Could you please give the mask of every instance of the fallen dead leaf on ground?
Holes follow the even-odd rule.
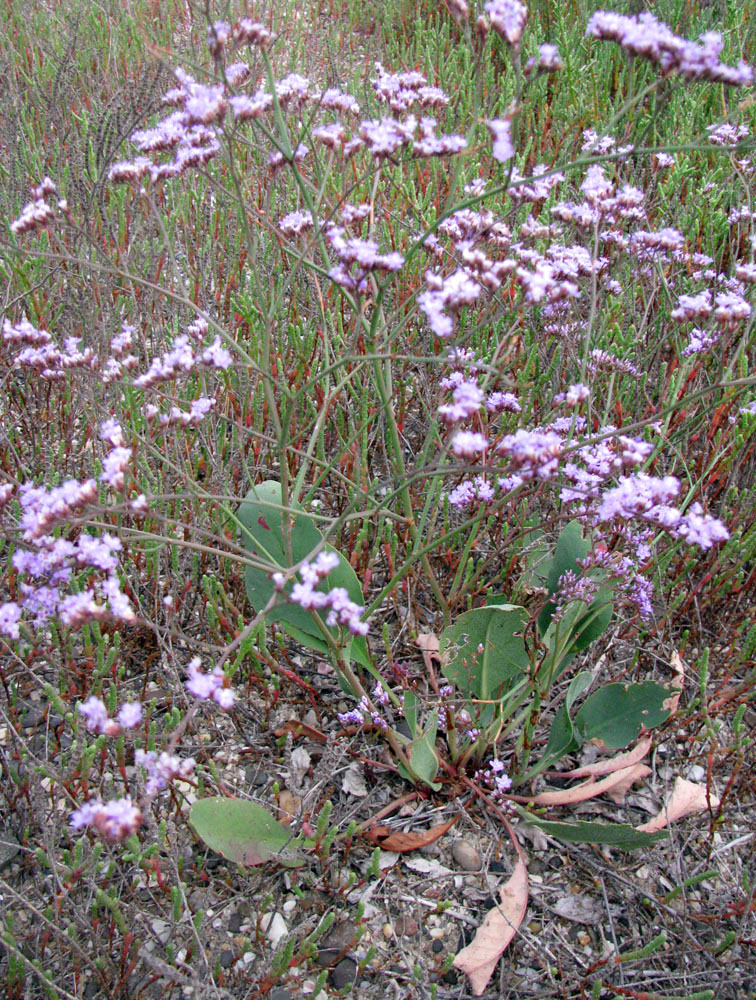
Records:
[[[610,799],[617,804],[623,803],[628,792],[635,783],[645,777],[652,773],[651,768],[644,764],[637,764],[626,769],[625,775],[620,782],[614,785],[607,793]]]
[[[440,664],[440,641],[438,637],[431,633],[422,633],[417,636],[417,646],[421,650],[424,663],[430,674],[434,673],[434,668]]]
[[[290,720],[274,731],[274,736],[279,737],[291,734],[293,738],[306,737],[318,743],[323,744],[327,743],[327,736],[315,728],[297,720]]]
[[[342,781],[342,791],[356,797],[364,797],[368,795],[368,790],[361,766],[354,762],[347,768]]]
[[[635,764],[629,767],[625,767],[598,781],[592,778],[572,788],[546,791],[526,800],[537,805],[564,805],[573,804],[587,800],[616,789],[622,789],[622,798],[629,787],[635,782],[649,774],[651,770],[644,764]],[[519,801],[523,797],[512,797]]]
[[[656,817],[637,827],[637,831],[652,833],[664,829],[669,823],[690,815],[719,807],[719,799],[713,795],[709,795],[705,787],[678,776],[675,780],[672,792],[666,804]]]
[[[279,819],[281,823],[288,825],[298,816],[301,808],[301,800],[298,796],[294,795],[287,789],[284,789],[279,793],[278,806]]]
[[[568,777],[575,778],[606,775],[635,764],[642,760],[648,753],[652,744],[651,737],[643,737],[633,749],[610,758],[598,761],[569,771],[559,772],[559,777]]]
[[[685,669],[684,664],[678,652],[674,651],[670,658],[670,665],[675,673],[675,677],[670,688],[671,692],[670,696],[663,703],[663,707],[669,711],[670,716],[674,715],[677,711],[685,680]]]
[[[373,826],[365,831],[365,837],[384,850],[400,853],[416,850],[435,842],[450,829],[459,817],[455,816],[447,823],[434,826],[427,830],[423,831],[404,833],[385,826]]]
[[[512,875],[500,889],[500,904],[489,911],[470,945],[461,950],[454,959],[453,965],[468,976],[473,995],[478,996],[483,993],[502,954],[515,935],[525,915],[528,899],[528,885],[527,870],[521,858],[517,862]]]

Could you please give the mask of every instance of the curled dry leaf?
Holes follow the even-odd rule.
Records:
[[[674,715],[678,708],[680,699],[685,681],[685,669],[684,664],[679,654],[676,650],[670,657],[670,665],[676,674],[672,684],[670,697],[663,702],[663,707],[669,711],[670,715]]]
[[[417,637],[417,646],[421,650],[425,667],[432,675],[435,667],[440,665],[440,641],[438,637],[431,633],[420,633]]]
[[[384,850],[400,853],[416,850],[433,843],[446,833],[457,820],[459,816],[454,816],[448,823],[436,825],[428,830],[406,833],[395,831],[385,826],[374,826],[365,831],[365,837]]]
[[[641,761],[648,753],[652,744],[651,737],[643,737],[633,749],[619,754],[611,758],[595,762],[569,771],[559,772],[559,776],[575,778],[606,775],[631,766]]]
[[[614,803],[620,804],[624,801],[627,794],[633,784],[652,773],[651,768],[644,764],[639,763],[625,769],[623,773],[625,775],[620,782],[612,787],[607,793]]]
[[[280,793],[278,801],[278,805],[279,821],[286,825],[290,824],[299,814],[301,809],[301,799],[284,788]]]
[[[305,737],[317,743],[322,744],[327,743],[327,736],[318,730],[302,722],[295,720],[290,720],[274,731],[274,736],[279,737],[291,734],[294,739]]]
[[[347,769],[342,780],[342,791],[356,797],[364,797],[368,795],[368,790],[361,766],[356,762],[352,762]]]
[[[719,799],[711,794],[702,786],[678,776],[675,780],[672,792],[665,806],[658,815],[642,825],[636,827],[637,831],[652,833],[664,829],[668,824],[686,816],[719,807]]]
[[[537,805],[567,805],[585,801],[620,787],[624,788],[623,797],[628,788],[636,781],[650,773],[649,767],[640,764],[636,764],[629,767],[625,767],[598,781],[591,778],[579,785],[568,789],[547,791],[525,801],[531,802]],[[513,797],[519,801],[521,797]]]
[[[468,976],[473,995],[478,996],[483,993],[494,971],[499,958],[513,938],[525,915],[528,899],[528,887],[527,870],[521,857],[517,862],[513,874],[500,889],[500,904],[489,911],[471,943],[456,955],[453,965]]]

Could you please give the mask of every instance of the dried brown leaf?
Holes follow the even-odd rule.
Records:
[[[573,804],[587,800],[608,792],[617,787],[624,786],[625,790],[642,777],[649,773],[649,769],[644,765],[637,764],[619,770],[597,782],[592,778],[573,788],[543,792],[528,801],[538,805],[562,805]]]
[[[274,731],[274,735],[279,737],[291,734],[293,738],[306,737],[317,743],[323,744],[327,743],[327,736],[317,729],[297,720],[290,720]]]
[[[705,787],[678,776],[675,780],[672,792],[664,808],[654,817],[646,823],[637,827],[637,831],[652,833],[663,829],[670,823],[687,816],[719,807],[719,799],[708,793]]]
[[[483,993],[495,969],[498,960],[513,938],[525,915],[528,899],[528,885],[527,870],[521,857],[517,862],[513,874],[500,889],[500,904],[489,911],[471,943],[457,954],[453,962],[454,966],[468,976],[473,995],[478,996]]]
[[[669,697],[663,702],[663,707],[669,711],[670,715],[674,715],[677,711],[680,699],[685,682],[685,669],[684,664],[678,652],[674,651],[670,658],[670,665],[676,674],[672,685],[670,689],[671,693]]]
[[[652,773],[651,768],[644,764],[638,763],[626,769],[625,777],[617,784],[612,787],[607,793],[610,799],[617,804],[623,803],[628,792],[633,784]]]
[[[638,743],[635,748],[608,759],[597,761],[592,764],[564,772],[560,772],[558,776],[576,778],[605,775],[633,765],[642,760],[648,753],[652,744],[650,737],[643,737]]]
[[[424,664],[429,673],[433,674],[436,666],[440,665],[440,640],[434,633],[420,633],[417,637],[417,645],[422,653]]]
[[[288,825],[299,815],[301,808],[301,798],[293,794],[288,789],[282,789],[279,795],[278,802],[279,821],[283,824]]]
[[[392,830],[385,826],[374,826],[365,831],[365,836],[383,850],[402,853],[416,850],[435,842],[450,829],[459,817],[455,816],[448,823],[436,825],[427,830],[407,833]]]

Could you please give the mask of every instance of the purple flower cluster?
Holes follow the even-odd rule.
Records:
[[[47,200],[57,191],[55,185],[51,179],[46,176],[39,186],[32,188],[33,200],[27,203],[23,208],[20,216],[10,224],[10,229],[16,236],[46,228],[55,218],[57,213],[67,214],[68,210],[67,202],[63,199],[59,200],[54,209]]]
[[[339,264],[329,271],[329,277],[337,284],[351,291],[358,291],[361,295],[368,290],[368,276],[376,272],[395,272],[400,270],[404,263],[404,257],[397,252],[382,254],[378,252],[378,246],[375,241],[361,239],[354,237],[346,237],[344,228],[330,223],[326,231],[331,245],[339,260]]]
[[[511,778],[506,774],[506,765],[497,757],[493,757],[486,767],[476,772],[475,779],[485,788],[490,790],[493,798],[497,800],[504,799],[512,786]]]
[[[140,388],[150,388],[163,382],[174,380],[178,375],[192,372],[197,366],[225,370],[231,366],[233,360],[229,351],[221,345],[220,337],[216,336],[213,343],[203,348],[199,356],[195,351],[188,334],[184,334],[176,338],[170,351],[165,352],[162,356],[153,359],[148,371],[134,379],[134,384]]]
[[[34,328],[25,317],[15,325],[7,319],[3,321],[2,333],[3,343],[15,346],[28,345],[19,349],[14,358],[15,366],[30,368],[40,377],[48,381],[59,381],[65,378],[67,372],[76,369],[95,370],[98,365],[98,360],[91,349],[79,350],[80,338],[71,337],[65,339],[62,351],[55,343],[52,336],[46,330]]]
[[[72,827],[77,830],[92,825],[106,841],[112,843],[122,843],[137,832],[142,823],[143,818],[140,810],[128,796],[120,799],[104,803],[98,798],[92,799],[71,814],[70,821]]]
[[[110,736],[117,736],[124,729],[132,729],[139,725],[142,719],[142,706],[137,702],[125,703],[119,711],[115,720],[111,718],[103,701],[99,698],[93,695],[84,702],[79,704],[78,709],[79,714],[84,717],[86,727],[89,731]]]
[[[222,669],[216,665],[210,673],[204,673],[201,669],[201,660],[198,656],[191,659],[187,666],[189,678],[185,683],[186,689],[191,695],[200,700],[212,699],[218,706],[227,711],[234,707],[235,700],[235,694],[228,684],[228,680]]]
[[[20,601],[5,603],[0,610],[0,629],[11,638],[18,638],[22,609],[33,615],[35,625],[40,626],[57,614],[66,626],[76,627],[85,621],[106,619],[109,615],[127,621],[133,619],[134,613],[127,598],[122,592],[117,573],[118,561],[116,555],[123,548],[119,539],[107,533],[97,536],[81,533],[73,542],[53,534],[57,526],[74,520],[97,500],[98,491],[93,479],[83,483],[71,480],[50,490],[27,483],[19,488],[18,498],[22,513],[19,522],[23,539],[30,547],[16,549],[10,560],[19,577]],[[96,584],[64,596],[60,588],[72,586],[75,573],[80,570],[105,574]]]
[[[596,579],[587,574],[577,575],[573,570],[567,570],[559,579],[555,594],[551,597],[556,599],[552,620],[559,621],[563,618],[569,604],[576,601],[590,604],[596,596],[600,585]]]
[[[306,562],[301,565],[298,572],[302,582],[295,583],[288,595],[288,599],[306,610],[321,612],[326,611],[326,624],[330,627],[346,627],[353,635],[366,635],[369,630],[368,623],[360,620],[365,609],[351,600],[345,588],[336,586],[328,592],[316,589],[329,574],[339,566],[339,555],[334,552],[321,552],[312,563]],[[274,573],[272,578],[277,590],[282,591],[287,583],[283,573]]]
[[[372,81],[375,95],[380,103],[387,104],[396,115],[405,112],[415,105],[425,108],[434,107],[442,107],[448,104],[449,97],[437,87],[429,86],[426,78],[416,70],[399,73],[388,73],[380,63],[375,63],[376,78]]]
[[[502,163],[506,162],[514,157],[515,151],[512,142],[512,132],[511,121],[494,119],[487,123],[493,139],[492,155],[498,162]]]
[[[135,750],[135,763],[147,772],[147,780],[145,786],[145,793],[151,797],[167,787],[175,779],[186,780],[193,775],[196,767],[196,760],[190,757],[182,759],[177,756],[164,751],[160,753],[139,749]]]
[[[337,713],[337,718],[342,725],[356,725],[361,727],[371,722],[377,728],[383,730],[387,729],[388,725],[386,720],[381,713],[371,710],[368,700],[364,695],[355,708],[344,713]]]
[[[689,80],[707,80],[735,86],[749,86],[753,80],[753,69],[741,60],[735,68],[722,63],[719,58],[723,47],[721,35],[712,31],[702,35],[699,43],[683,39],[677,36],[651,13],[645,12],[634,17],[606,11],[597,11],[591,16],[585,33],[601,39],[615,41],[632,54],[644,58],[657,65],[664,77],[678,74]]]
[[[246,84],[250,74],[247,64],[234,63],[223,68],[223,83],[203,84],[179,67],[174,71],[178,84],[165,95],[163,102],[176,109],[155,126],[135,132],[131,137],[140,155],[112,166],[108,176],[112,182],[139,183],[149,179],[153,184],[209,162],[221,149],[221,135],[227,130],[226,117],[229,110],[235,123],[253,122],[266,116],[276,104],[284,111],[298,112],[308,103],[320,111],[356,115],[360,109],[355,98],[332,87],[321,92],[313,89],[308,78],[293,72],[274,83],[274,93],[267,92],[260,83],[252,93],[234,93],[231,89]],[[313,122],[312,138],[347,159],[363,149],[379,161],[408,146],[415,157],[447,156],[461,152],[468,145],[463,136],[436,134],[436,121],[430,117],[403,116],[413,105],[423,109],[445,107],[449,97],[417,71],[392,74],[376,63],[377,77],[372,81],[377,99],[388,106],[393,115],[362,121],[351,138],[341,121]],[[268,45],[271,35],[263,26],[244,18],[235,28],[225,22],[216,22],[209,31],[209,47],[216,61],[222,60],[227,49],[244,44]],[[304,161],[310,150],[301,142],[292,153],[278,148],[268,158],[273,172],[287,164]],[[170,159],[156,159],[161,154],[168,154]]]
[[[684,514],[670,504],[680,493],[680,481],[674,476],[655,478],[643,473],[635,473],[629,476],[620,476],[618,485],[603,492],[595,512],[598,522],[627,522],[635,518],[655,526],[702,548],[706,549],[729,538],[729,532],[719,520],[704,514],[699,504],[692,505],[688,514]]]
[[[42,378],[51,381],[61,381],[70,370],[101,371],[104,383],[111,383],[139,365],[135,355],[124,353],[133,341],[133,327],[125,325],[111,343],[111,356],[102,362],[91,348],[80,349],[80,338],[66,338],[63,349],[57,346],[51,334],[45,330],[35,328],[25,317],[15,324],[5,319],[2,328],[3,343],[19,348],[14,359],[14,366],[30,368]],[[196,368],[227,369],[232,363],[232,356],[222,345],[218,335],[210,345],[199,344],[199,354],[193,348],[188,334],[177,337],[172,349],[159,358],[153,360],[147,372],[135,378],[133,383],[140,388],[150,388]],[[203,322],[190,326],[189,330],[201,331],[200,340],[208,326]]]
[[[434,333],[443,338],[451,336],[454,330],[452,315],[464,306],[474,302],[482,292],[481,284],[472,277],[466,270],[459,269],[445,278],[429,271],[425,274],[428,290],[419,295],[417,301],[420,308],[426,315]]]
[[[492,27],[509,45],[515,48],[519,47],[528,14],[525,4],[517,0],[489,0],[484,5]]]
[[[21,608],[16,602],[5,602],[0,607],[0,633],[12,639],[19,639],[20,635],[20,630],[19,625],[21,618]]]

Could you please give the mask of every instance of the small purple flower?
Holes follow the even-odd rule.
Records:
[[[335,88],[329,88],[321,94],[320,101],[322,107],[332,109],[337,111],[358,114],[360,109],[359,103],[350,95],[342,92]]]
[[[237,46],[245,44],[254,45],[264,49],[268,46],[273,37],[271,32],[263,25],[248,18],[242,18],[238,24],[234,33],[234,41]]]
[[[552,44],[543,44],[539,46],[539,54],[537,67],[539,71],[554,72],[564,67],[557,47]]]
[[[71,814],[70,823],[74,829],[81,829],[86,826],[94,826],[105,840],[111,843],[121,843],[138,831],[142,821],[142,813],[129,797],[105,803],[98,799],[92,799]]]
[[[688,544],[694,544],[704,549],[710,548],[720,542],[727,541],[730,536],[729,532],[722,522],[704,513],[700,504],[695,503],[686,512],[677,528],[676,533],[685,539]]]
[[[528,430],[521,428],[515,434],[504,437],[497,448],[499,452],[509,456],[510,460],[517,470],[522,480],[535,478],[550,479],[556,475],[564,444],[562,437],[558,433],[538,429]]]
[[[512,144],[511,129],[511,122],[507,120],[501,120],[495,119],[489,121],[487,124],[494,140],[492,155],[498,162],[503,163],[511,159],[515,154],[514,148]]]
[[[99,477],[101,481],[105,481],[116,491],[123,491],[125,487],[125,472],[128,468],[133,453],[131,448],[115,447],[108,452],[103,461],[103,471]]]
[[[116,719],[120,726],[125,729],[132,729],[139,725],[142,720],[142,706],[137,702],[124,703],[118,713]]]
[[[454,423],[460,420],[464,420],[478,412],[484,398],[483,393],[475,382],[463,381],[453,390],[453,404],[444,404],[438,407],[438,413],[442,420],[448,423]]]
[[[261,118],[266,111],[273,105],[272,95],[260,90],[251,96],[245,94],[233,95],[229,97],[228,102],[235,119],[239,121],[247,121]]]
[[[520,43],[528,13],[525,4],[517,0],[489,0],[485,5],[485,9],[489,16],[493,27],[502,38],[511,46],[518,47]]]
[[[234,692],[226,686],[226,678],[222,669],[216,665],[211,673],[207,674],[201,671],[201,661],[200,657],[194,657],[187,666],[189,678],[184,684],[191,695],[201,700],[213,699],[223,710],[229,710],[233,707],[235,700]]]
[[[7,602],[0,605],[0,632],[12,639],[19,639],[20,635],[19,624],[21,616],[21,608],[14,602]]]
[[[171,781],[175,779],[185,780],[191,777],[196,767],[196,761],[192,758],[181,759],[164,751],[158,755],[155,751],[145,751],[138,748],[135,753],[135,763],[146,771],[148,776],[145,789],[148,795],[153,795],[167,787]]]
[[[79,714],[85,718],[85,724],[87,729],[92,732],[100,733],[104,733],[108,725],[112,723],[104,703],[101,699],[95,696],[90,696],[86,702],[81,703],[78,707]]]
[[[646,59],[658,65],[663,75],[668,76],[677,73],[688,79],[704,79],[734,86],[748,86],[753,80],[753,70],[741,60],[735,68],[719,62],[719,57],[723,44],[720,34],[710,32],[700,37],[700,44],[683,39],[677,36],[651,13],[642,13],[635,17],[606,11],[596,11],[588,22],[586,33],[601,39],[615,41],[632,54]]]
[[[216,336],[212,344],[204,349],[200,358],[201,363],[206,366],[226,370],[232,365],[233,359],[231,354],[222,344],[219,336]]]
[[[488,439],[482,434],[477,432],[463,431],[459,431],[454,437],[451,442],[451,450],[457,457],[466,458],[473,458],[478,455],[485,452],[490,446]]]

